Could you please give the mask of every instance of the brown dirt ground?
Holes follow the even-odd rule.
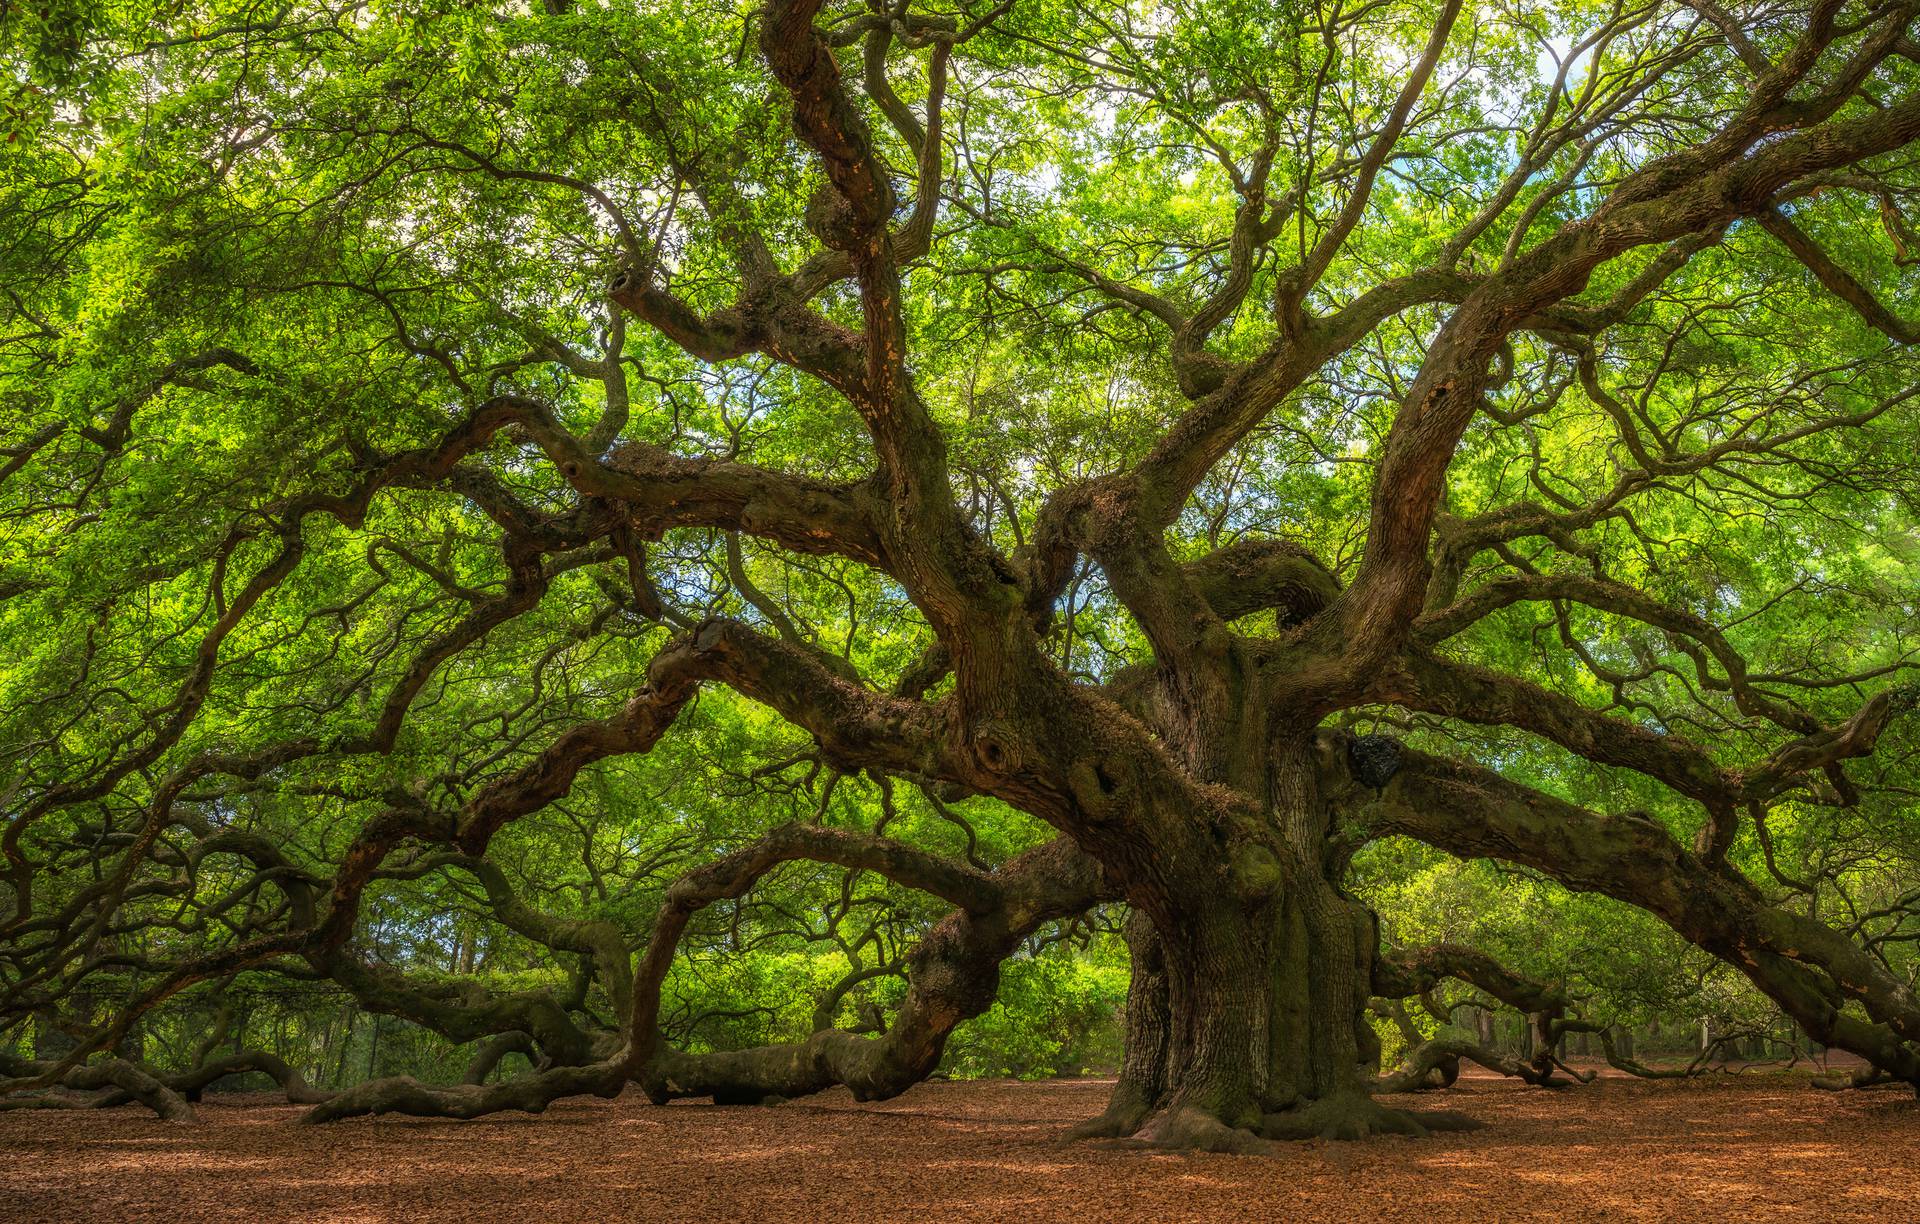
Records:
[[[1612,1079],[1556,1092],[1488,1078],[1465,1078],[1452,1091],[1394,1103],[1461,1109],[1491,1124],[1486,1130],[1427,1138],[1280,1145],[1271,1157],[1160,1154],[1062,1143],[1062,1129],[1101,1108],[1108,1081],[926,1083],[893,1102],[860,1106],[842,1092],[771,1108],[651,1107],[634,1091],[617,1101],[563,1101],[542,1118],[509,1115],[468,1122],[365,1118],[312,1129],[292,1125],[297,1109],[244,1096],[208,1098],[199,1126],[169,1126],[128,1108],[109,1113],[21,1111],[0,1114],[0,1221],[236,1220],[477,1220],[806,1221],[817,1224],[872,1220],[1331,1220],[1843,1220],[1920,1221],[1920,1105],[1903,1089],[1824,1093],[1777,1073],[1655,1083]]]

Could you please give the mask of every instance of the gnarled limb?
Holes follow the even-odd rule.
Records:
[[[932,1073],[953,1027],[992,1005],[1001,961],[1040,924],[1077,914],[1110,895],[1093,862],[1064,839],[1047,843],[987,876],[884,841],[802,826],[769,834],[761,843],[684,877],[670,894],[669,907],[698,907],[741,892],[775,863],[796,857],[867,867],[898,881],[948,897],[964,907],[931,928],[907,958],[908,993],[885,1034],[863,1037],[828,1028],[800,1042],[741,1051],[691,1055],[663,1047],[653,1055],[640,1078],[655,1101],[703,1095],[726,1104],[808,1095],[841,1084],[861,1100],[890,1098]],[[658,929],[647,959],[656,964],[662,937]]]
[[[108,1090],[100,1099],[79,1101],[43,1093],[0,1096],[0,1109],[37,1108],[92,1108],[121,1100],[135,1100],[151,1109],[164,1122],[195,1123],[199,1119],[191,1104],[181,1094],[146,1070],[126,1060],[112,1057],[63,1069],[58,1062],[33,1061],[6,1056],[0,1058],[0,1071],[24,1081],[50,1081],[62,1088],[80,1092]]]
[[[1910,987],[1841,933],[1816,920],[1768,904],[1748,881],[1724,869],[1710,870],[1657,823],[1641,816],[1604,816],[1508,780],[1490,770],[1407,750],[1403,765],[1377,797],[1349,792],[1378,831],[1404,833],[1457,854],[1482,855],[1532,865],[1575,890],[1601,892],[1647,909],[1695,943],[1736,966],[1818,1040],[1839,1046],[1912,1083],[1920,1080],[1920,1001]],[[1866,1009],[1866,1021],[1841,1010],[1849,998]]]

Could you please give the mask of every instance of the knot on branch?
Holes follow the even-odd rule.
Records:
[[[1401,747],[1397,740],[1387,735],[1370,734],[1356,737],[1349,741],[1347,751],[1349,767],[1355,779],[1377,791],[1383,789],[1399,770],[1403,762]]]
[[[972,754],[981,769],[994,776],[1004,776],[1014,772],[1023,764],[1019,737],[1010,726],[998,719],[982,721],[975,729],[971,739]]]
[[[863,246],[868,237],[867,229],[843,195],[830,184],[822,184],[810,197],[804,211],[804,221],[808,229],[826,246],[837,251],[852,252]]]

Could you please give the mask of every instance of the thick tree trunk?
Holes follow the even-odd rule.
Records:
[[[1240,910],[1222,903],[1208,921],[1183,928],[1171,940],[1138,910],[1128,922],[1127,938],[1135,969],[1126,1014],[1127,1050],[1107,1112],[1078,1130],[1080,1136],[1134,1137],[1169,1146],[1248,1151],[1265,1138],[1351,1138],[1379,1132],[1414,1133],[1459,1122],[1454,1116],[1413,1115],[1379,1106],[1369,1098],[1380,1050],[1365,1011],[1370,996],[1375,927],[1370,913],[1323,881],[1309,881],[1271,903]]]
[[[1280,908],[1280,938],[1272,970],[1275,1007],[1269,1045],[1268,1104],[1275,1109],[1363,1094],[1380,1057],[1379,1045],[1366,1014],[1378,934],[1372,914],[1321,878],[1305,880],[1287,894]]]
[[[1078,1130],[1082,1136],[1130,1136],[1170,1146],[1242,1151],[1261,1146],[1261,1138],[1354,1137],[1384,1131],[1422,1134],[1428,1125],[1457,1123],[1451,1116],[1426,1120],[1375,1105],[1369,1093],[1381,1050],[1367,1017],[1378,936],[1374,916],[1330,879],[1345,863],[1329,857],[1325,811],[1314,790],[1311,764],[1299,753],[1272,768],[1270,823],[1252,849],[1230,848],[1223,870],[1219,846],[1198,846],[1193,860],[1161,863],[1159,888],[1138,897],[1126,931],[1134,972],[1126,1012],[1126,1059],[1106,1113]]]
[[[1270,960],[1274,932],[1240,911],[1230,894],[1183,926],[1160,929],[1167,987],[1167,1045],[1162,1112],[1141,1134],[1175,1144],[1216,1148],[1242,1145],[1232,1134],[1256,1128],[1266,1104],[1268,1043],[1274,999]]]

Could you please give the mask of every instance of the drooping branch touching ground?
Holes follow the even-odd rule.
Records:
[[[1451,1086],[1458,1077],[1460,1060],[1470,1060],[1494,1072],[1545,1087],[1563,1086],[1567,1081],[1554,1079],[1557,1070],[1576,1082],[1591,1082],[1595,1073],[1572,1070],[1556,1054],[1568,1034],[1596,1034],[1609,1065],[1639,1079],[1686,1078],[1702,1073],[1713,1051],[1732,1038],[1724,1033],[1686,1067],[1677,1069],[1651,1068],[1620,1052],[1611,1027],[1585,1018],[1564,989],[1510,970],[1483,952],[1462,945],[1442,943],[1395,955],[1386,955],[1376,964],[1375,989],[1389,1004],[1376,999],[1375,1011],[1395,1021],[1408,1045],[1399,1067],[1376,1081],[1380,1092],[1399,1092]],[[1452,1024],[1452,1012],[1437,1005],[1430,992],[1441,978],[1454,978],[1523,1014],[1534,1054],[1525,1059],[1505,1055],[1482,1042],[1452,1037],[1423,1037],[1397,1000],[1417,995],[1428,1012],[1443,1024]]]
[[[1540,869],[1574,890],[1602,892],[1651,911],[1688,939],[1727,958],[1819,1041],[1851,1051],[1890,1074],[1920,1086],[1920,997],[1855,942],[1815,919],[1768,904],[1748,880],[1725,869],[1709,870],[1662,826],[1638,814],[1607,817],[1513,782],[1481,767],[1408,751],[1390,782],[1367,805],[1367,818],[1379,831],[1404,833],[1459,855],[1487,854]],[[1865,1010],[1864,1020],[1841,1009],[1850,1001]]]
[[[930,1075],[954,1026],[992,1005],[1000,962],[1028,935],[1045,922],[1076,915],[1108,896],[1093,862],[1065,841],[1054,841],[987,874],[885,838],[808,825],[788,825],[674,883],[634,976],[634,1001],[620,1050],[592,1065],[556,1067],[502,1083],[439,1089],[406,1078],[370,1081],[321,1104],[306,1117],[314,1123],[367,1113],[401,1112],[426,1116],[472,1117],[513,1109],[537,1112],[557,1098],[587,1092],[614,1096],[632,1078],[657,1102],[696,1095],[724,1103],[750,1103],[801,1096],[844,1084],[860,1099],[886,1099]],[[657,1031],[661,987],[690,915],[717,901],[739,896],[779,864],[802,859],[867,870],[951,901],[961,907],[926,933],[908,960],[909,992],[887,1032],[877,1037],[857,1036],[829,1027],[798,1043],[728,1053],[686,1054],[661,1045]]]
[[[92,1108],[110,1103],[116,1095],[136,1101],[152,1110],[164,1122],[191,1123],[199,1121],[195,1109],[180,1092],[148,1072],[121,1058],[109,1058],[63,1070],[52,1082],[69,1091],[102,1091],[102,1096],[93,1100],[77,1099],[44,1093],[0,1096],[0,1109],[43,1108]],[[35,1063],[9,1057],[0,1063],[0,1072],[23,1078],[46,1077],[54,1072],[58,1064],[46,1061]]]
[[[1430,1010],[1435,1010],[1428,992],[1443,978],[1453,978],[1477,987],[1495,999],[1524,1013],[1536,1043],[1531,1060],[1506,1057],[1478,1042],[1446,1038],[1422,1039],[1401,1010],[1392,1013],[1409,1045],[1399,1068],[1377,1081],[1381,1092],[1408,1091],[1427,1085],[1437,1072],[1446,1087],[1458,1076],[1459,1061],[1464,1057],[1496,1072],[1542,1086],[1553,1086],[1556,1063],[1553,1052],[1566,1023],[1563,1017],[1571,1002],[1564,991],[1510,970],[1483,952],[1463,945],[1442,943],[1401,954],[1383,954],[1374,967],[1374,992],[1392,1000],[1418,995]]]

